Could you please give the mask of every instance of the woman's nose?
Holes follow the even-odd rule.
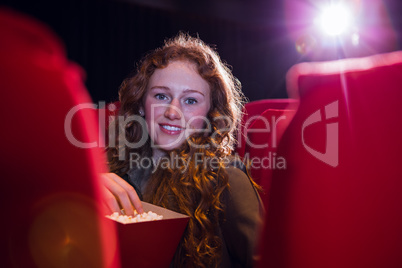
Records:
[[[180,104],[176,101],[174,100],[169,104],[167,106],[164,115],[171,120],[180,119],[181,119],[182,115],[182,112],[180,108]]]

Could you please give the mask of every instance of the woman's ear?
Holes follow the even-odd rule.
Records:
[[[142,106],[139,108],[139,112],[140,116],[145,116],[144,109]]]

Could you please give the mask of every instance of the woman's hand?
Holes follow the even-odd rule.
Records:
[[[120,177],[114,173],[101,173],[102,182],[104,187],[104,201],[107,207],[111,212],[111,213],[116,212],[120,213],[123,208],[125,213],[127,215],[134,216],[134,208],[139,213],[143,213],[143,210],[141,202],[136,192],[132,186]]]

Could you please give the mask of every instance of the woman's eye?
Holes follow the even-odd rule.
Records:
[[[165,100],[168,98],[163,94],[156,94],[155,97],[156,99],[161,100]]]
[[[193,104],[197,103],[197,100],[192,98],[190,98],[185,101],[187,104]]]

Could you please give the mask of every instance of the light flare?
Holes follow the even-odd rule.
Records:
[[[336,36],[341,34],[347,31],[351,27],[352,23],[352,18],[350,10],[344,4],[338,3],[339,4],[334,4],[327,7],[323,9],[321,14],[317,21],[322,31],[328,35],[332,36]]]

